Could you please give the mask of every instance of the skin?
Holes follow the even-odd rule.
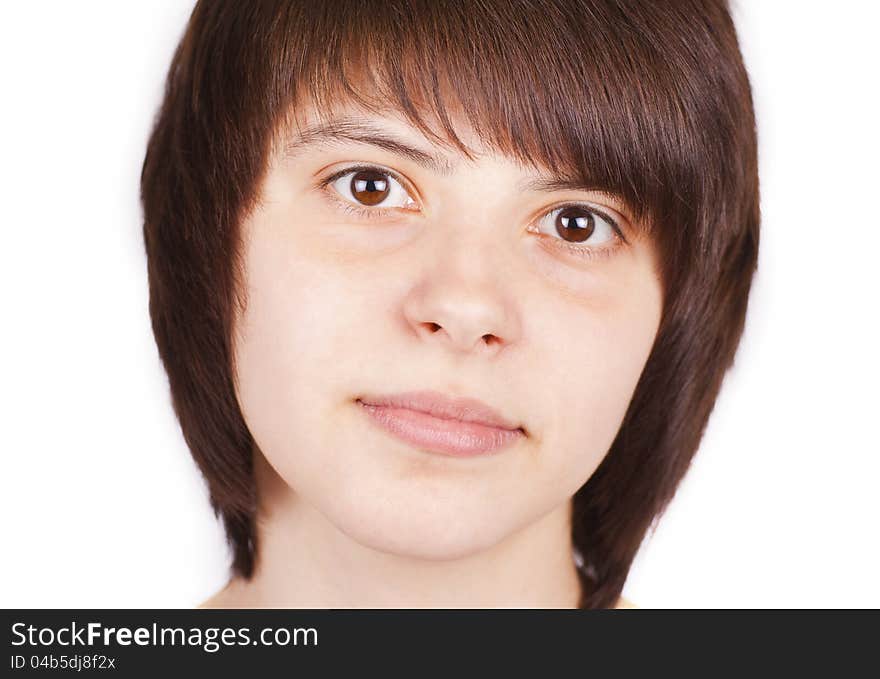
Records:
[[[233,579],[202,607],[577,607],[579,592],[570,539],[571,498],[602,461],[616,435],[656,336],[662,307],[662,289],[653,245],[639,236],[623,205],[603,194],[581,190],[520,191],[516,183],[540,174],[484,147],[464,123],[455,124],[461,139],[480,154],[475,161],[430,141],[395,114],[379,116],[348,106],[338,111],[446,160],[455,170],[440,174],[388,149],[350,140],[273,152],[260,192],[259,204],[242,225],[247,308],[236,324],[237,397],[256,444],[259,551],[252,580]],[[479,399],[526,428],[529,435],[497,453],[463,460],[417,449],[378,429],[354,400],[366,392],[390,393],[424,389]],[[604,256],[586,258],[564,249],[566,241],[554,230],[554,209],[569,201],[584,202],[618,219],[626,242]],[[387,211],[373,219],[346,213],[345,201],[369,210],[344,191],[352,175],[321,190],[318,180],[358,163],[375,165],[407,180],[380,207]],[[601,229],[583,244],[599,251],[614,244]]]

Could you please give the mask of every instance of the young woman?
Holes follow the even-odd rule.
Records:
[[[670,501],[696,449],[741,335],[758,247],[759,218],[755,126],[749,87],[728,8],[721,0],[663,3],[589,0],[198,2],[170,67],[164,99],[146,152],[141,185],[153,328],[183,434],[208,484],[213,509],[222,516],[233,556],[230,582],[203,606],[376,607],[622,607],[621,590],[641,541]]]

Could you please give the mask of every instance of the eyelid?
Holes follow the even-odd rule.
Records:
[[[551,247],[558,251],[564,251],[586,260],[593,260],[610,257],[629,244],[620,226],[619,219],[613,217],[606,211],[586,201],[565,201],[547,210],[543,210],[532,223],[538,225],[542,220],[559,211],[571,207],[577,207],[593,214],[600,219],[606,222],[612,232],[612,238],[604,244],[598,245],[579,244],[570,242],[558,237],[542,232],[539,225],[534,233],[538,236],[545,247]]]
[[[341,209],[350,214],[369,219],[381,218],[398,211],[419,212],[421,201],[417,191],[413,190],[410,182],[397,172],[381,165],[370,163],[358,163],[339,169],[319,181],[319,185]],[[351,201],[339,195],[335,189],[331,192],[328,187],[339,178],[360,171],[374,171],[387,175],[397,181],[410,198],[419,205],[419,209],[410,209],[398,207],[368,207]],[[534,224],[556,211],[571,207],[579,207],[594,214],[607,223],[614,233],[613,244],[601,246],[577,245],[537,231],[538,235],[553,241],[556,248],[572,252],[578,256],[589,259],[610,256],[622,246],[630,244],[619,224],[628,222],[625,218],[616,211],[605,207],[597,207],[593,202],[582,200],[568,200],[543,210],[536,219],[529,220]]]
[[[354,165],[348,166],[334,172],[319,181],[319,188],[327,190],[330,185],[343,176],[361,171],[375,171],[382,174],[386,174],[398,183],[408,195],[411,200],[421,206],[421,199],[417,191],[414,191],[411,182],[395,171],[377,164],[360,163]],[[356,206],[372,213],[379,213],[406,208],[394,207],[390,208],[358,206],[354,204]],[[419,211],[414,209],[408,209],[408,211]],[[344,200],[347,204],[351,201]]]
[[[617,236],[625,243],[630,244],[621,225],[627,221],[622,215],[618,215],[616,211],[603,207],[599,207],[589,201],[570,200],[556,205],[548,210],[543,211],[538,218],[539,220],[557,211],[571,207],[578,207],[594,214],[608,223]]]
[[[586,200],[568,200],[553,206],[547,210],[543,210],[535,221],[539,221],[552,214],[560,210],[571,207],[578,207],[592,213],[601,219],[608,223],[617,238],[627,245],[629,245],[629,241],[626,236],[626,232],[629,223],[627,219],[616,211],[606,207],[598,207],[596,204]],[[590,246],[583,246],[583,249]]]
[[[360,171],[377,171],[388,175],[399,183],[415,202],[422,203],[421,197],[408,180],[396,171],[381,165],[373,163],[359,163],[339,169],[320,181],[319,186],[324,188],[344,175]],[[611,224],[622,238],[627,242],[620,226],[621,222],[627,223],[627,219],[617,211],[606,207],[600,208],[590,201],[569,200],[542,212],[540,216],[545,216],[553,211],[567,207],[584,207],[594,212]],[[390,208],[371,208],[371,212]]]

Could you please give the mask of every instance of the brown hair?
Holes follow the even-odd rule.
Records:
[[[660,251],[665,304],[658,334],[618,434],[603,462],[574,497],[573,544],[583,555],[581,607],[604,608],[616,603],[640,544],[671,499],[698,446],[725,373],[732,361],[741,336],[758,248],[759,216],[756,134],[750,89],[727,4],[721,0],[697,0],[655,3],[632,0],[356,0],[239,3],[198,1],[171,63],[163,99],[147,148],[141,180],[152,326],[183,435],[208,484],[212,508],[221,515],[233,554],[233,572],[247,578],[252,574],[256,549],[253,441],[236,402],[231,344],[233,323],[243,304],[239,225],[254,206],[270,153],[283,125],[304,101],[324,112],[347,100],[375,111],[398,110],[429,137],[470,153],[454,132],[453,115],[462,115],[486,144],[506,154],[619,195],[649,229]]]

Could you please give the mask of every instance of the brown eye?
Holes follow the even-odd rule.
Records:
[[[350,189],[353,196],[357,201],[363,204],[372,206],[381,203],[389,195],[390,191],[389,179],[385,174],[372,170],[361,170],[353,173],[350,183]]]
[[[607,247],[620,237],[616,222],[599,211],[585,205],[570,205],[557,208],[545,214],[538,223],[539,231],[557,240],[575,244],[582,244],[583,249],[590,249],[596,246]]]
[[[595,229],[595,218],[592,213],[578,207],[569,207],[561,209],[555,218],[555,230],[563,239],[569,242],[582,242],[588,239],[593,233]]]
[[[394,173],[377,167],[362,166],[339,172],[325,182],[342,198],[355,206],[362,206],[372,208],[369,212],[380,213],[389,209],[417,210],[418,205]]]

